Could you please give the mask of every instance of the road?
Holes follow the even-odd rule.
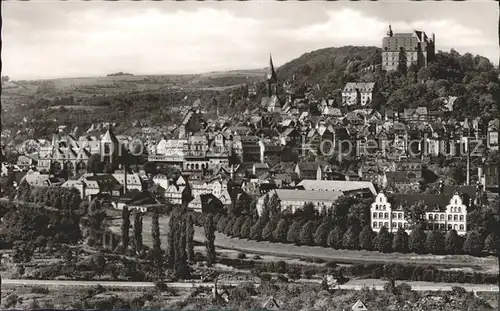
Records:
[[[232,238],[216,232],[215,245],[219,248],[235,250],[246,253],[299,259],[306,258],[318,258],[328,261],[336,261],[353,263],[380,263],[384,264],[391,263],[409,264],[430,265],[437,267],[451,266],[456,267],[474,267],[479,269],[488,270],[493,273],[498,272],[498,267],[496,259],[492,257],[481,258],[477,257],[456,255],[452,256],[417,255],[413,254],[383,253],[368,251],[344,250],[336,250],[331,248],[307,246],[298,246],[290,244],[252,241],[246,239]],[[151,218],[145,217],[143,220],[143,236],[146,246],[151,242]],[[166,227],[168,221],[168,217],[161,217],[159,222],[162,242],[165,241]],[[204,229],[195,225],[195,231],[194,240],[203,243],[205,239],[204,234]],[[119,224],[116,228],[116,232],[120,233]]]
[[[91,287],[99,285],[106,287],[117,288],[146,288],[156,286],[151,282],[130,282],[108,281],[78,281],[56,280],[31,280],[9,279],[3,279],[1,284],[16,286],[53,286],[60,287],[64,286],[73,287]],[[475,292],[498,292],[498,287],[493,285],[475,284],[456,284],[438,283],[416,282],[404,282],[411,286],[412,290],[417,291],[450,291],[453,286],[459,286],[468,291]],[[385,282],[381,280],[371,279],[364,279],[362,280],[354,280],[342,285],[339,285],[338,288],[348,290],[362,290],[365,286],[379,291],[383,291]],[[166,284],[169,288],[185,289],[189,289],[202,286],[207,287],[213,287],[213,283],[187,282],[172,282]],[[231,285],[236,286],[246,281],[219,281],[219,285]],[[320,280],[299,280],[299,283],[320,283]],[[401,281],[396,281],[396,285],[402,283]]]

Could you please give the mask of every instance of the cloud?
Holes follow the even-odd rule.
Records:
[[[328,11],[328,19],[326,22],[303,27],[295,30],[291,33],[287,32],[282,33],[291,39],[295,38],[300,41],[314,43],[324,43],[329,42],[333,45],[370,45],[381,46],[382,37],[386,34],[388,27],[388,22],[377,18],[366,15],[353,9],[344,9],[337,11]],[[447,51],[453,48],[464,52],[473,51],[477,53],[481,51],[488,51],[489,55],[484,55],[496,60],[497,55],[491,55],[492,50],[498,49],[497,42],[487,37],[485,33],[478,29],[466,27],[457,21],[449,19],[443,19],[441,20],[421,20],[410,22],[396,20],[391,22],[393,31],[396,32],[412,32],[413,29],[423,30],[430,36],[434,33],[436,37],[437,49]]]
[[[267,66],[268,53],[272,51],[276,66],[315,49],[332,46],[355,45],[369,45],[380,46],[387,29],[387,10],[383,18],[367,9],[369,5],[348,7],[340,4],[308,3],[287,4],[265,3],[234,4],[212,3],[151,3],[140,2],[102,3],[98,4],[69,2],[49,3],[21,3],[6,2],[4,6],[3,48],[2,53],[4,72],[15,79],[51,77],[102,75],[118,71],[125,71],[137,74],[194,73],[217,70],[257,68]],[[447,50],[453,47],[462,53],[470,51],[497,60],[497,39],[479,27],[465,27],[448,11],[448,17],[416,21],[398,20],[397,9],[389,14],[396,17],[391,20],[395,32],[407,32],[414,28],[420,28],[429,33],[435,32],[438,49]],[[307,7],[313,5],[315,10],[308,11],[307,18],[302,18]]]

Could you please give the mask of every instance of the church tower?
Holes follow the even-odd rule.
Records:
[[[270,64],[268,69],[267,78],[267,87],[268,97],[270,97],[274,95],[277,95],[277,76],[274,67],[272,59],[272,57],[270,54]]]
[[[387,32],[387,36],[392,37],[393,37],[393,33],[391,25],[389,25],[389,31]]]

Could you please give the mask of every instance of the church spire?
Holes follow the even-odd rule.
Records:
[[[389,37],[393,37],[393,33],[391,25],[389,25],[389,32],[388,30],[387,34]]]
[[[267,76],[268,81],[273,82],[277,82],[277,76],[274,67],[272,59],[272,55],[270,53],[270,63]]]

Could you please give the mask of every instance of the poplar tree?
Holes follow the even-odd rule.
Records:
[[[143,239],[142,235],[143,227],[143,219],[141,214],[139,211],[135,211],[134,216],[134,244],[135,250],[138,254],[142,251],[143,245]]]
[[[129,238],[130,218],[130,214],[127,206],[124,206],[122,210],[122,226],[121,230],[122,238],[122,244],[123,252],[127,252],[126,251],[129,245]]]
[[[193,215],[187,213],[186,218],[186,246],[187,258],[188,262],[192,262],[194,259],[194,234]]]
[[[204,226],[205,232],[205,242],[207,257],[207,266],[210,267],[214,264],[216,259],[215,244],[215,225],[214,221],[213,216],[212,214],[207,214],[205,217],[205,222]]]

